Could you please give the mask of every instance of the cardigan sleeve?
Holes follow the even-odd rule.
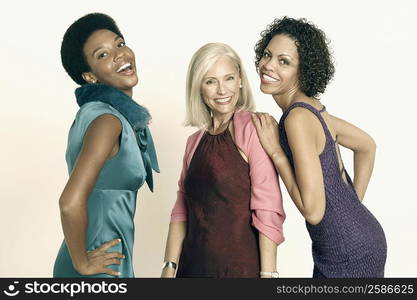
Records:
[[[187,170],[187,159],[189,150],[188,143],[189,145],[189,140],[188,138],[186,148],[183,159],[183,164],[182,169],[178,183],[177,199],[171,212],[171,223],[185,221],[187,220],[187,211],[186,202],[185,200],[186,196],[184,188],[184,183],[185,177]]]
[[[198,145],[205,130],[199,130],[191,135],[187,140],[185,151],[183,159],[183,164],[182,169],[178,183],[177,199],[171,212],[171,223],[176,222],[187,221],[187,216],[186,195],[184,187],[184,183],[185,177],[187,173],[188,167],[190,163],[196,148]]]
[[[250,170],[251,186],[251,198],[250,207],[252,211],[252,225],[258,230],[277,244],[284,242],[283,227],[283,223],[285,219],[285,213],[283,209],[282,198],[278,177],[273,163],[261,145],[254,126],[249,115],[249,119],[243,127],[244,143],[247,153]]]

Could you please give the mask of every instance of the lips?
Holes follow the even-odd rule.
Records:
[[[263,83],[275,83],[279,81],[280,80],[264,73],[261,73],[261,79]]]
[[[134,69],[132,63],[128,62],[127,63],[123,63],[121,66],[116,69],[116,72],[122,75],[130,75],[134,74]]]
[[[228,97],[220,98],[215,99],[216,102],[221,103],[225,103],[230,101],[231,100],[231,96]]]
[[[232,99],[232,96],[227,97],[217,98],[213,99],[216,103],[221,105],[225,105],[230,103]]]

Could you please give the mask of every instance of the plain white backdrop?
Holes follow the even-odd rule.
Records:
[[[63,237],[59,216],[58,199],[68,177],[64,156],[68,131],[78,109],[73,93],[76,86],[61,67],[59,51],[62,37],[68,26],[79,17],[91,12],[106,12],[116,20],[130,47],[135,51],[140,81],[132,97],[151,111],[153,118],[151,128],[158,152],[162,174],[155,175],[155,193],[150,193],[145,185],[140,191],[137,202],[134,259],[136,277],[159,277],[171,209],[175,200],[177,183],[186,139],[195,129],[182,127],[185,109],[185,75],[190,58],[199,47],[208,42],[224,42],[233,47],[240,55],[247,70],[259,111],[266,111],[279,118],[281,114],[271,97],[259,92],[259,82],[254,66],[254,46],[262,31],[274,18],[286,15],[297,18],[304,17],[323,29],[331,41],[336,63],[336,76],[321,99],[329,112],[349,121],[371,134],[378,144],[375,168],[364,203],[383,225],[388,243],[386,277],[417,277],[417,260],[416,133],[416,56],[417,52],[415,10],[415,1],[249,1],[99,1],[10,1],[0,9],[0,30],[1,34],[0,61],[0,138],[1,142],[0,163],[0,277],[51,277],[55,257]],[[278,247],[278,267],[282,277],[312,277],[311,243],[302,218],[281,183],[287,217],[284,226],[286,241]],[[342,151],[348,172],[353,175],[351,151]]]

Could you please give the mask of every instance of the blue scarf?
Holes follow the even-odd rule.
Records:
[[[74,90],[77,102],[80,107],[86,103],[96,101],[100,101],[109,104],[122,114],[128,121],[134,130],[138,145],[146,171],[146,181],[150,190],[153,192],[153,184],[152,169],[159,173],[160,172],[153,140],[149,129],[147,125],[151,117],[147,109],[138,104],[129,96],[117,89],[105,84],[86,84]]]

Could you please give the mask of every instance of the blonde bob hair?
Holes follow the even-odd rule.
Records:
[[[185,126],[194,126],[200,128],[206,128],[210,126],[212,122],[211,110],[209,108],[202,99],[201,92],[201,87],[204,77],[209,70],[216,62],[220,57],[224,56],[229,57],[236,66],[240,76],[242,86],[236,108],[236,110],[254,111],[255,107],[252,94],[247,77],[247,76],[240,59],[236,52],[228,45],[221,43],[208,43],[197,50],[193,56],[189,65],[186,82],[186,115]]]

